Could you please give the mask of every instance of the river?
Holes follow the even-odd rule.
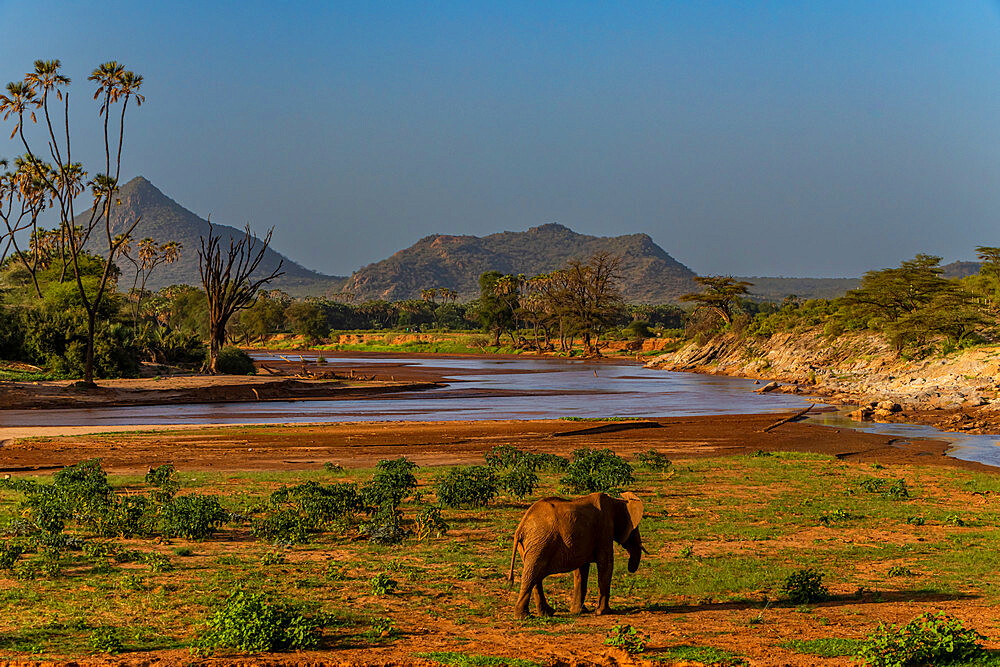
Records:
[[[803,408],[815,399],[797,395],[754,393],[754,381],[740,378],[661,371],[632,365],[546,358],[504,358],[396,357],[375,356],[369,357],[327,357],[329,369],[361,368],[390,363],[433,369],[445,377],[448,388],[354,399],[220,403],[54,410],[13,410],[0,412],[0,419],[5,427],[55,426],[99,428],[121,426],[224,424],[258,424],[388,420],[421,421],[500,419],[543,419],[565,417],[657,417],[784,412]],[[838,413],[824,412],[810,418],[816,423],[908,437],[936,438],[954,443],[950,454],[959,458],[1000,466],[1000,450],[995,436],[975,436],[943,432],[931,427],[890,424],[859,424]],[[253,356],[264,362],[276,358],[262,352]]]

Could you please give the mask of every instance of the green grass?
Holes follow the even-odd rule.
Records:
[[[642,526],[644,544],[651,552],[635,575],[625,572],[620,549],[612,586],[612,605],[628,612],[646,612],[670,624],[684,614],[690,645],[652,654],[677,660],[732,661],[735,656],[709,646],[714,636],[700,629],[699,614],[720,604],[732,604],[731,633],[738,634],[758,625],[777,629],[773,643],[800,653],[845,650],[847,639],[789,640],[780,618],[820,625],[831,614],[854,608],[859,629],[877,625],[880,605],[852,598],[863,587],[870,602],[889,601],[900,594],[914,606],[934,605],[934,595],[977,595],[976,604],[1000,604],[1000,579],[993,556],[1000,548],[1000,516],[994,503],[970,503],[970,493],[998,487],[997,477],[943,468],[891,467],[879,470],[818,455],[775,453],[771,455],[676,461],[670,476],[639,470],[633,490],[648,502]],[[215,537],[196,543],[177,538],[161,544],[149,539],[113,540],[132,550],[170,556],[174,571],[154,572],[140,560],[105,568],[79,551],[64,551],[62,575],[21,581],[0,570],[0,657],[89,655],[89,638],[96,628],[117,627],[126,650],[190,649],[209,613],[237,585],[249,585],[306,603],[341,620],[324,633],[322,649],[402,643],[415,626],[425,626],[439,619],[462,626],[462,633],[474,638],[480,628],[499,629],[513,637],[539,634],[573,641],[606,631],[593,616],[568,616],[571,575],[548,577],[545,590],[558,616],[517,622],[510,617],[511,595],[504,580],[510,561],[511,536],[526,506],[535,498],[561,493],[558,473],[543,473],[536,495],[523,501],[504,497],[487,509],[444,511],[452,530],[443,537],[409,538],[399,546],[374,546],[359,533],[360,512],[348,526],[332,526],[304,545],[278,546],[252,539],[247,520],[238,518]],[[303,482],[367,481],[371,468],[329,473],[318,462],[315,470],[226,473],[180,471],[181,491],[216,495],[226,510],[250,515],[276,488]],[[797,609],[779,600],[781,583],[788,574],[804,567],[816,567],[836,597],[832,605]],[[913,497],[902,501],[857,491],[860,480],[873,476],[906,480]],[[415,470],[423,503],[408,500],[402,507],[405,524],[434,496],[433,482],[445,468],[421,467]],[[434,654],[442,664],[528,664],[457,660],[505,660],[477,654],[472,644],[468,652]],[[0,527],[19,516],[20,493],[0,489]],[[400,584],[392,595],[372,596],[369,581],[383,571]],[[374,619],[393,618],[400,636],[374,639],[367,635]],[[140,475],[110,476],[111,484],[139,494],[148,491]],[[262,566],[262,557],[279,549],[285,561]],[[72,525],[68,531],[88,542],[96,538],[84,529]],[[594,605],[597,579],[592,569],[588,606]],[[818,520],[839,510],[849,515],[823,524]],[[893,567],[910,569],[912,577],[888,576]],[[948,525],[946,518],[959,513],[967,526]],[[914,514],[928,518],[923,527],[906,523]],[[660,641],[655,628],[643,628]],[[976,629],[992,635],[994,627]]]
[[[683,660],[700,662],[709,665],[731,666],[747,664],[738,654],[722,649],[709,646],[681,645],[666,649],[657,655],[642,656],[657,660],[666,660],[679,661]]]
[[[540,667],[541,663],[522,659],[480,655],[456,652],[428,652],[415,654],[414,656],[452,667]]]
[[[863,640],[829,637],[810,640],[791,640],[778,645],[794,652],[828,658],[836,657],[851,656],[856,654]]]

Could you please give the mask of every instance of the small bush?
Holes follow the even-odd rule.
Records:
[[[887,575],[889,577],[910,577],[915,576],[913,572],[908,568],[904,566],[893,566],[888,570]]]
[[[151,486],[155,487],[155,491],[151,494],[154,500],[162,503],[167,502],[172,499],[180,487],[180,483],[177,477],[177,473],[173,466],[169,464],[165,464],[154,469],[150,468],[145,476],[144,481]]]
[[[111,627],[102,627],[94,630],[91,634],[88,642],[92,649],[99,652],[109,654],[117,654],[125,651],[124,646],[118,634],[117,628]]]
[[[415,522],[415,530],[418,541],[422,541],[433,534],[439,537],[445,534],[449,528],[448,524],[442,516],[440,508],[435,506],[427,506],[418,513]]]
[[[869,477],[861,480],[858,485],[861,490],[869,493],[878,494],[887,499],[908,499],[910,495],[905,479],[900,478],[891,482],[881,478]]]
[[[617,624],[608,631],[603,644],[620,648],[630,655],[641,653],[645,651],[649,639],[648,635],[627,624]]]
[[[17,543],[6,541],[0,541],[0,570],[13,570],[15,564],[23,553],[23,547]]]
[[[540,479],[532,466],[523,463],[514,467],[497,477],[497,484],[498,488],[506,492],[519,498],[523,498],[533,493]]]
[[[280,509],[268,513],[263,516],[254,519],[251,526],[251,532],[255,538],[272,542],[295,543],[305,543],[308,538],[308,526],[299,514],[289,509]]]
[[[174,498],[162,507],[161,516],[161,530],[166,537],[181,537],[193,540],[201,540],[212,536],[229,517],[228,513],[223,509],[215,497],[192,494]]]
[[[216,367],[219,373],[230,375],[254,375],[256,370],[251,357],[244,351],[234,347],[225,347],[219,353],[216,362]]]
[[[402,501],[416,487],[417,481],[412,471],[418,466],[404,457],[391,460],[380,460],[377,464],[372,480],[361,489],[361,496],[369,511],[373,513],[384,507],[396,508]]]
[[[311,481],[292,487],[286,487],[272,493],[267,503],[272,507],[289,509],[298,515],[307,530],[319,530],[333,523],[348,524],[355,510],[359,507],[361,500],[354,484],[345,483],[325,485]]]
[[[377,617],[372,619],[371,626],[365,634],[369,640],[375,641],[380,640],[390,640],[396,637],[398,631],[392,619],[388,617]]]
[[[922,516],[912,516],[907,518],[907,524],[917,526],[922,526],[926,524],[926,519]]]
[[[147,565],[152,573],[161,573],[171,571],[175,568],[168,555],[153,552],[142,555],[142,562]]]
[[[380,596],[392,594],[398,588],[398,582],[394,580],[386,573],[382,572],[372,577],[369,581],[370,588],[373,595]]]
[[[453,508],[462,507],[482,507],[487,505],[498,495],[498,488],[495,470],[486,466],[470,466],[451,470],[438,480],[436,491],[439,502],[447,507]]]
[[[277,551],[270,551],[272,552],[267,552],[261,557],[260,562],[262,566],[267,567],[283,564],[286,562],[286,558],[283,552]]]
[[[634,482],[633,471],[628,463],[609,449],[596,450],[583,448],[573,451],[573,459],[566,470],[566,474],[561,480],[562,485],[573,493],[584,494],[596,492],[617,493],[621,488]]]
[[[829,590],[822,583],[822,574],[812,568],[805,568],[797,571],[788,576],[783,583],[782,592],[789,601],[796,604],[802,604],[820,602],[829,598]]]
[[[321,630],[325,625],[325,618],[306,616],[298,605],[274,599],[264,593],[238,589],[227,600],[207,621],[208,630],[198,639],[198,646],[203,649],[224,648],[253,653],[278,651],[290,649],[297,650],[313,648],[318,645]]]
[[[979,642],[986,639],[976,631],[964,627],[962,621],[943,612],[929,612],[919,616],[903,626],[881,624],[863,643],[857,655],[868,667],[894,667],[943,663],[957,661],[968,661],[984,655],[985,651]]]
[[[640,452],[636,454],[636,459],[640,467],[654,471],[663,471],[667,470],[671,467],[672,463],[668,457],[655,449],[651,449],[645,452]]]

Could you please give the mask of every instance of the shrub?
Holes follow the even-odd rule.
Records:
[[[225,347],[219,353],[216,362],[216,366],[219,373],[231,375],[254,375],[256,370],[251,357],[244,351],[234,347]]]
[[[142,559],[143,563],[147,565],[152,573],[160,573],[172,571],[174,568],[173,564],[167,555],[153,552],[143,554]]]
[[[279,509],[268,513],[263,516],[254,519],[251,526],[251,531],[255,538],[275,542],[302,543],[308,540],[308,527],[299,514],[289,509]]]
[[[370,628],[365,634],[369,640],[385,640],[394,638],[399,633],[392,619],[388,617],[377,617],[372,620]]]
[[[416,486],[417,482],[413,472],[417,465],[404,457],[391,460],[380,460],[377,464],[372,480],[361,489],[361,496],[369,511],[373,513],[384,507],[396,508],[402,501]]]
[[[176,493],[180,487],[180,482],[178,481],[176,471],[172,464],[165,464],[154,469],[150,468],[146,474],[144,480],[148,484],[156,488],[152,495],[153,499],[159,502],[168,502]]]
[[[566,470],[566,474],[561,480],[562,485],[574,493],[582,494],[598,492],[616,493],[624,486],[631,484],[634,480],[632,468],[626,461],[609,449],[596,450],[583,448],[573,451],[573,459]]]
[[[636,459],[640,467],[650,470],[657,471],[664,471],[670,468],[672,462],[662,453],[654,449],[651,449],[645,452],[640,452],[636,454]]]
[[[111,627],[101,627],[93,630],[89,638],[89,645],[96,651],[109,654],[117,654],[125,651],[124,646],[118,634],[117,628]]]
[[[398,588],[398,582],[390,578],[387,573],[382,572],[372,577],[369,581],[370,588],[373,595],[380,596],[391,594]]]
[[[361,502],[355,486],[349,483],[324,485],[311,481],[293,487],[280,489],[272,493],[268,502],[273,507],[287,507],[298,513],[309,530],[319,529],[333,522],[348,520]]]
[[[620,648],[630,655],[644,652],[649,639],[648,635],[627,624],[617,624],[608,631],[603,644]]]
[[[313,648],[318,645],[321,631],[326,622],[323,617],[308,617],[298,605],[272,598],[262,592],[253,592],[241,589],[234,592],[220,609],[210,616],[207,622],[208,630],[198,639],[198,646],[203,649],[225,648],[254,653],[277,651],[290,649],[297,650]]]
[[[881,624],[862,644],[857,656],[869,667],[896,667],[972,660],[986,654],[979,642],[986,638],[975,631],[964,627],[962,621],[943,612],[926,612],[903,626]]]
[[[262,566],[267,567],[283,564],[286,562],[286,558],[283,552],[277,551],[271,551],[266,553],[261,557],[260,562]]]
[[[111,501],[103,506],[95,508],[94,512],[88,516],[85,522],[93,528],[97,534],[103,537],[117,537],[128,538],[140,535],[147,535],[151,533],[156,519],[151,512],[150,501],[144,496],[123,496],[113,495]]]
[[[23,553],[23,547],[17,543],[5,541],[0,541],[0,570],[13,570],[15,564]]]
[[[449,525],[441,515],[441,508],[434,506],[427,506],[418,513],[415,520],[416,536],[419,542],[433,534],[439,537],[443,535],[449,529]]]
[[[214,497],[192,494],[175,498],[163,505],[161,513],[161,530],[166,537],[181,537],[193,540],[200,540],[212,536],[230,516]]]
[[[111,502],[113,491],[107,480],[107,474],[101,467],[99,459],[91,459],[63,468],[53,475],[53,485],[60,495],[67,510],[83,521],[92,520],[94,515],[104,512],[107,505]]]
[[[870,493],[876,493],[881,495],[885,498],[894,499],[908,499],[910,495],[905,479],[898,479],[891,482],[881,478],[869,477],[861,480],[858,485],[861,490]]]
[[[484,507],[498,495],[498,487],[495,470],[486,466],[470,466],[451,470],[438,480],[436,491],[438,499],[443,505],[450,508],[465,507]]]
[[[829,590],[822,583],[822,574],[812,568],[805,568],[797,571],[788,576],[783,583],[782,592],[790,602],[797,604],[820,602],[829,598]]]
[[[500,475],[497,479],[497,484],[500,489],[517,497],[522,498],[533,493],[539,481],[539,477],[533,468],[529,464],[522,463]]]

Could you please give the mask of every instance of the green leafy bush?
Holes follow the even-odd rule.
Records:
[[[517,497],[522,498],[533,493],[539,481],[538,475],[530,465],[522,463],[514,467],[499,475],[496,479],[498,488]]]
[[[113,627],[101,627],[93,630],[89,638],[89,645],[96,651],[109,654],[118,654],[125,650],[124,645],[119,636],[117,628]]]
[[[608,631],[603,644],[620,648],[630,655],[644,652],[650,637],[629,624],[617,624]]]
[[[252,653],[310,649],[318,645],[322,628],[326,625],[326,619],[320,616],[308,617],[298,605],[275,599],[262,592],[241,589],[234,592],[220,609],[210,616],[207,622],[207,631],[198,640],[199,648],[207,650],[225,648]]]
[[[216,498],[209,496],[191,494],[173,498],[162,506],[160,517],[160,523],[163,534],[168,537],[181,537],[193,540],[201,540],[212,536],[229,517]]]
[[[417,465],[404,457],[391,460],[380,460],[376,465],[372,480],[362,487],[361,494],[364,503],[369,509],[373,513],[384,507],[396,508],[402,501],[418,484],[413,472]]]
[[[152,573],[160,573],[172,571],[175,567],[167,555],[154,552],[150,552],[142,555],[142,562],[147,565]]]
[[[980,642],[986,638],[977,632],[964,626],[962,621],[943,612],[926,612],[903,626],[880,624],[876,630],[865,639],[858,652],[858,658],[870,667],[902,667],[971,660],[986,654]]]
[[[900,478],[892,481],[880,478],[870,477],[861,480],[858,484],[859,488],[865,492],[882,495],[884,498],[893,499],[906,499],[911,497],[905,479]]]
[[[254,375],[256,370],[251,357],[244,351],[234,347],[225,347],[219,353],[216,362],[216,367],[219,373],[230,375]]]
[[[435,506],[429,505],[421,510],[417,515],[415,519],[415,530],[417,539],[421,541],[432,534],[441,537],[449,528],[447,521],[442,517],[440,508]]]
[[[360,505],[360,497],[354,484],[347,483],[324,485],[312,481],[292,487],[280,489],[272,493],[267,503],[273,507],[287,507],[298,513],[308,529],[319,529],[337,521],[346,522]]]
[[[592,449],[583,448],[574,451],[565,475],[561,480],[562,485],[573,493],[584,494],[597,492],[618,493],[621,488],[634,482],[632,467],[624,460],[609,449]]]
[[[23,553],[23,547],[15,542],[5,541],[0,541],[0,570],[13,570],[15,564]]]
[[[168,502],[176,493],[180,487],[180,483],[173,465],[169,464],[165,464],[154,469],[150,468],[146,474],[144,480],[145,482],[156,489],[151,495],[155,501],[163,503]]]
[[[380,596],[388,595],[394,592],[398,586],[398,582],[394,580],[385,572],[381,572],[372,577],[369,581],[370,588],[373,595]]]
[[[487,466],[469,466],[450,470],[438,480],[436,489],[438,500],[444,505],[451,508],[464,507],[482,507],[487,505],[498,495],[498,488],[495,470]]]
[[[645,452],[641,452],[637,453],[635,458],[639,466],[646,469],[656,471],[664,471],[669,469],[672,463],[668,457],[655,449],[651,449]]]
[[[94,510],[86,517],[85,523],[93,528],[97,534],[103,537],[115,537],[128,538],[140,535],[147,535],[153,532],[155,520],[149,500],[143,496],[125,496],[114,494],[108,503],[102,506],[95,506]]]
[[[254,519],[251,526],[251,531],[255,538],[275,542],[298,543],[306,542],[308,538],[308,526],[298,513],[289,509],[279,509],[268,513],[263,516]]]
[[[829,590],[822,583],[823,574],[812,568],[805,568],[797,571],[788,576],[784,581],[781,589],[784,596],[791,602],[797,604],[821,602],[829,598]]]

